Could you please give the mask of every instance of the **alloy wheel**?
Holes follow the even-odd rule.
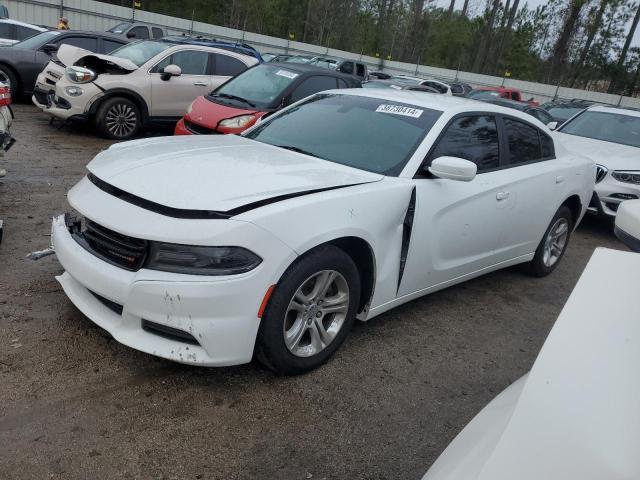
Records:
[[[117,103],[107,110],[105,121],[107,128],[111,134],[117,137],[128,137],[135,131],[137,124],[137,118],[136,113],[132,107],[124,103]]]
[[[286,311],[283,332],[285,343],[289,351],[294,355],[300,357],[309,357],[317,354],[324,350],[334,339],[339,333],[345,322],[349,307],[349,289],[347,281],[339,272],[332,270],[323,270],[307,278],[297,290],[291,300]]]
[[[543,252],[543,262],[546,267],[552,267],[561,257],[566,245],[569,233],[569,221],[563,217],[559,217],[550,229],[545,240]]]

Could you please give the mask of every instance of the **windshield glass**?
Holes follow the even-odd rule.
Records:
[[[640,148],[640,117],[628,115],[613,113],[593,111],[586,111],[559,129],[563,133],[626,145]]]
[[[547,111],[551,115],[555,118],[561,121],[565,121],[585,109],[582,107],[578,107],[563,105],[558,105],[556,106],[543,106]]]
[[[398,176],[415,150],[443,112],[389,100],[351,95],[317,94],[306,101],[264,122],[245,134],[247,138],[308,154],[333,162],[372,172]]]
[[[261,64],[247,70],[212,92],[208,98],[246,108],[248,103],[258,108],[268,108],[271,104],[280,99],[289,85],[300,75],[277,64]]]
[[[109,54],[113,56],[129,60],[138,66],[141,66],[163,51],[175,45],[167,42],[149,41],[139,41],[122,46]]]
[[[37,49],[44,45],[53,41],[60,33],[59,31],[47,31],[28,38],[20,42],[13,44],[13,48]]]
[[[108,30],[106,31],[112,33],[121,34],[125,32],[131,25],[131,23],[120,23]]]
[[[473,98],[478,99],[487,98],[491,99],[492,98],[500,98],[500,94],[498,91],[484,90],[473,90],[468,94],[468,98]]]

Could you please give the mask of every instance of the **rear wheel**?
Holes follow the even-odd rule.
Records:
[[[257,358],[265,365],[278,373],[290,375],[304,373],[317,367],[329,359],[340,346],[348,334],[354,322],[360,295],[360,280],[357,268],[350,256],[337,247],[323,246],[309,253],[294,263],[283,276],[270,299],[260,326],[257,349]]]
[[[571,211],[567,206],[563,205],[556,213],[546,231],[537,249],[533,260],[526,265],[527,272],[534,276],[541,277],[548,275],[556,268],[564,254],[568,245],[573,225],[573,217]]]
[[[136,104],[127,98],[118,97],[108,99],[101,104],[96,114],[96,126],[100,134],[106,138],[120,140],[127,140],[133,138],[138,132],[141,126],[141,119],[140,110]]]

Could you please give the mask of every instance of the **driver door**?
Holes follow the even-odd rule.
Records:
[[[507,178],[499,168],[501,152],[496,118],[488,114],[465,114],[451,121],[432,149],[425,163],[429,165],[436,158],[446,156],[463,158],[475,162],[479,170],[475,179],[467,182],[428,177],[415,179],[416,197],[413,225],[404,273],[398,289],[398,297],[430,288],[434,288],[494,265],[505,214],[508,198],[503,198]]]
[[[150,72],[151,80],[151,102],[150,109],[152,117],[180,117],[184,115],[190,103],[197,97],[209,93],[212,89],[212,77],[209,73],[209,52],[200,50],[181,50],[166,57],[152,68]],[[181,75],[171,77],[167,80],[162,79],[163,69],[169,65],[177,65],[182,70]]]

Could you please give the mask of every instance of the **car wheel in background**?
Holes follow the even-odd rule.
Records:
[[[17,79],[11,69],[4,65],[0,65],[0,82],[8,83],[11,91],[12,98],[16,99],[19,93],[18,90],[19,84]]]
[[[126,140],[133,138],[138,132],[141,126],[141,119],[140,110],[134,102],[126,98],[121,97],[109,98],[101,104],[96,113],[96,127],[101,135],[109,139]]]
[[[353,325],[360,296],[360,277],[356,266],[351,257],[339,248],[332,246],[322,246],[301,257],[286,271],[272,294],[262,319],[257,342],[257,358],[269,368],[280,374],[292,375],[307,372],[319,366],[330,358],[343,342]]]
[[[541,277],[548,275],[556,268],[564,254],[568,245],[573,225],[573,218],[570,209],[564,204],[556,213],[545,233],[537,249],[533,260],[526,265],[527,272],[534,276]]]

